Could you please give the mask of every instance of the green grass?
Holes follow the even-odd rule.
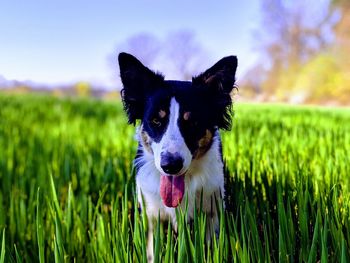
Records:
[[[134,128],[127,125],[120,103],[89,100],[63,100],[41,96],[18,96],[0,95],[0,262],[146,262],[147,218],[138,211],[135,198],[132,162],[136,149],[136,143],[133,139]],[[292,107],[277,105],[242,105],[236,104],[232,131],[223,133],[223,148],[228,170],[226,211],[220,210],[220,232],[218,237],[206,242],[205,233],[206,217],[198,210],[190,228],[182,211],[178,211],[178,233],[174,233],[170,225],[158,224],[154,231],[155,262],[273,262],[277,261],[286,262],[348,262],[350,258],[350,111],[326,109],[311,107]]]

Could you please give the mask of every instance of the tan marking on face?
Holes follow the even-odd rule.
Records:
[[[183,117],[185,121],[189,120],[191,113],[189,112],[185,112],[183,116]]]
[[[144,148],[144,149],[153,154],[153,151],[151,147],[152,141],[152,140],[146,131],[142,130],[141,133],[142,144]]]
[[[159,112],[159,116],[160,118],[164,118],[166,116],[166,112],[164,110],[160,110]]]
[[[198,144],[198,148],[194,155],[194,158],[197,159],[198,159],[204,155],[210,147],[212,142],[213,136],[213,135],[207,128],[205,135],[199,140]]]

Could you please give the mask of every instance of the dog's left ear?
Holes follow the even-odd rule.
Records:
[[[234,87],[236,71],[238,62],[236,56],[228,56],[218,61],[215,65],[208,69],[203,73],[198,76],[192,78],[192,82],[194,87],[203,88],[207,90],[210,97],[214,104],[216,111],[216,115],[215,117],[218,122],[217,124],[219,128],[225,129],[229,129],[231,125],[231,107],[232,101],[230,93]]]
[[[215,91],[219,92],[230,93],[234,86],[235,80],[235,76],[238,62],[236,56],[228,56],[218,61],[215,65],[208,69],[203,73],[198,76],[193,78],[192,82],[195,84],[203,85],[207,86]]]

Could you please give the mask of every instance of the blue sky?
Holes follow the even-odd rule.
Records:
[[[129,37],[144,32],[151,33],[160,38],[164,38],[168,33],[186,29],[195,32],[197,41],[207,50],[212,61],[207,63],[212,64],[222,57],[232,54],[238,55],[239,61],[238,78],[253,64],[258,55],[254,53],[255,41],[253,34],[260,22],[259,0],[241,1],[224,0],[218,1],[193,1],[179,0],[175,1],[157,0],[111,1],[53,0],[35,0],[31,1],[5,0],[0,2],[0,74],[7,79],[30,80],[42,83],[55,84],[75,82],[81,80],[85,80],[113,87],[117,85],[118,73],[113,71],[107,59],[122,42]]]

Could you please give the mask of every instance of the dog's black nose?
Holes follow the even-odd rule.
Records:
[[[160,165],[164,172],[168,174],[175,174],[179,173],[183,166],[183,158],[177,153],[173,154],[171,153],[167,152],[163,154],[161,154],[161,160]]]

